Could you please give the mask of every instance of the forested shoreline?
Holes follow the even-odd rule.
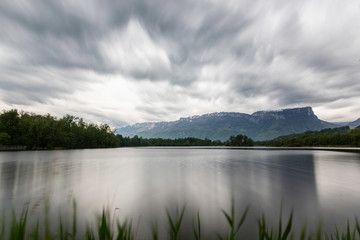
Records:
[[[45,115],[38,115],[33,113],[19,112],[14,109],[13,110],[5,111],[0,115],[0,145],[24,145],[28,150],[39,149],[50,149],[63,148],[67,149],[86,148],[94,148],[117,147],[118,143],[112,129],[106,124],[98,125],[84,122],[83,119],[68,115],[65,116],[59,119],[49,114]]]
[[[26,146],[26,150],[49,149],[72,149],[95,148],[127,147],[150,146],[221,146],[225,145],[234,146],[252,146],[254,142],[246,136],[240,135],[230,137],[228,141],[224,142],[219,140],[201,139],[191,137],[174,139],[150,138],[148,139],[136,136],[130,137],[124,137],[118,134],[116,136],[113,130],[106,124],[97,125],[92,123],[86,123],[80,118],[69,115],[59,118],[49,115],[40,115],[33,113],[29,113],[13,109],[4,112],[0,115],[0,146]]]
[[[119,142],[119,147],[138,146],[254,146],[254,141],[246,136],[241,134],[236,136],[230,136],[229,140],[223,142],[219,140],[202,139],[190,137],[184,138],[169,139],[157,138],[143,138],[136,135],[132,138],[128,137],[124,137],[121,135],[116,135]]]
[[[201,139],[192,137],[172,139],[154,138],[143,138],[136,135],[132,137],[125,137],[119,134],[115,134],[115,130],[111,129],[109,125],[105,124],[84,123],[83,119],[69,115],[59,118],[49,115],[39,115],[34,113],[20,112],[13,108],[12,110],[4,111],[0,114],[0,146],[21,146],[18,148],[25,146],[27,150],[48,149],[72,149],[95,148],[131,147],[152,146],[255,146],[299,147],[306,146],[343,146],[360,147],[360,127],[351,130],[349,127],[344,127],[329,129],[325,129],[318,131],[310,131],[302,133],[283,136],[267,141],[259,141],[255,142],[250,138],[244,135],[229,136],[229,140],[225,141],[205,139]]]

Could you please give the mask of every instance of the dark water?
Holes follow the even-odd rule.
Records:
[[[121,209],[115,213],[121,218],[131,217],[136,225],[149,226],[150,219],[157,219],[161,223],[166,216],[165,208],[173,210],[186,204],[185,221],[184,230],[191,226],[191,220],[199,209],[204,229],[208,232],[215,231],[224,232],[228,228],[220,209],[230,210],[233,195],[238,216],[250,204],[250,214],[246,223],[247,234],[252,234],[257,217],[264,213],[270,221],[278,219],[281,202],[283,202],[283,213],[286,218],[292,208],[295,212],[295,228],[300,229],[305,222],[312,227],[322,218],[326,232],[331,230],[335,224],[343,227],[349,217],[351,221],[355,215],[360,217],[360,154],[344,152],[313,150],[250,150],[179,148],[119,148],[121,149],[14,152],[0,152],[0,210],[7,214],[13,206],[18,212],[25,206],[29,207],[31,217],[35,218],[43,214],[46,202],[50,203],[50,215],[57,219],[60,212],[65,215],[72,212],[72,200],[76,198],[79,223],[95,219],[95,213],[99,213],[103,207],[107,207],[112,214],[115,208]],[[146,235],[146,227],[142,227],[139,236]]]

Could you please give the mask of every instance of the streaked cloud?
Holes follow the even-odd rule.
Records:
[[[117,128],[125,124],[145,121],[174,120],[184,116],[222,111],[236,111],[250,113],[259,110],[304,106],[313,106],[316,114],[322,119],[330,121],[354,120],[360,116],[360,36],[358,32],[360,19],[360,4],[356,1],[284,1],[280,0],[268,1],[167,1],[163,0],[85,1],[39,1],[34,2],[22,1],[1,1],[0,6],[0,102],[4,109],[15,108],[42,113],[50,113],[60,116],[67,113],[82,117],[89,121],[106,122]]]

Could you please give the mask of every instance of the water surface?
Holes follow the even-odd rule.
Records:
[[[312,224],[322,218],[326,229],[330,229],[336,224],[343,227],[347,219],[356,215],[360,217],[360,153],[314,150],[253,150],[210,148],[119,148],[109,149],[47,151],[0,152],[0,210],[7,213],[13,206],[18,212],[25,206],[29,206],[31,217],[43,214],[46,200],[50,203],[52,216],[58,216],[58,212],[69,213],[72,209],[72,198],[77,200],[79,220],[90,219],[104,207],[108,207],[112,211],[116,208],[120,209],[117,213],[122,219],[129,215],[136,222],[147,225],[151,219],[157,218],[161,222],[165,215],[165,208],[172,210],[186,203],[186,224],[191,225],[191,219],[199,208],[203,224],[208,230],[226,231],[226,221],[219,209],[229,210],[232,196],[234,196],[238,214],[250,205],[250,213],[247,223],[248,228],[255,223],[257,217],[263,212],[270,220],[278,217],[281,202],[283,202],[284,215],[288,215],[292,207],[295,212],[297,229],[306,222]]]

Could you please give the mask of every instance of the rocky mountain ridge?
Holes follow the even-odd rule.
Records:
[[[301,108],[296,108],[271,111],[258,111],[252,114],[239,113],[235,112],[220,112],[181,118],[179,120],[167,122],[154,122],[138,123],[117,129],[117,133],[122,135],[131,137],[135,135],[147,138],[180,138],[187,137],[206,138],[214,140],[227,140],[232,135],[243,134],[255,140],[265,140],[272,139],[279,136],[321,129],[338,127],[340,125],[320,120],[315,114],[310,106]]]

